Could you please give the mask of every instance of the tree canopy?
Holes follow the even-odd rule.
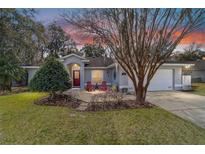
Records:
[[[73,40],[70,35],[65,32],[62,28],[55,23],[54,23],[50,25],[49,24],[48,31],[48,54],[54,55],[56,57],[61,57],[72,53],[76,53],[78,51],[76,47],[76,43]]]
[[[21,64],[25,65],[29,65],[40,62],[41,60],[41,56],[40,49],[44,43],[45,41],[45,37],[44,32],[45,30],[43,25],[39,23],[34,21],[33,16],[35,13],[35,11],[31,9],[0,9],[0,41],[0,47],[2,52],[13,52],[17,57],[20,61]]]
[[[101,57],[106,56],[106,52],[102,45],[98,43],[93,43],[95,44],[85,44],[80,51],[85,54],[86,57]]]
[[[174,54],[174,57],[176,61],[194,61],[201,60],[204,56],[205,58],[205,51],[201,49],[201,45],[194,43],[190,44],[188,47],[184,48],[184,51],[178,51],[178,52]]]

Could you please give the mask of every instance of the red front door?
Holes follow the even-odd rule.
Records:
[[[80,84],[80,70],[73,70],[73,86],[78,86],[79,88]]]

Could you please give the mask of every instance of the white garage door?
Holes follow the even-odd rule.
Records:
[[[148,91],[153,91],[168,90],[173,90],[173,70],[171,69],[159,69],[156,73],[152,79],[148,88]]]

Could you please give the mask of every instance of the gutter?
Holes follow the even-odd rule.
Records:
[[[39,66],[20,66],[23,68],[33,69],[37,69],[41,67]]]

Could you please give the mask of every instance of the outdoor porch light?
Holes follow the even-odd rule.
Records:
[[[75,67],[78,67],[78,65],[76,64],[72,65]]]
[[[185,69],[190,69],[191,65],[189,64],[187,65],[185,65]]]

